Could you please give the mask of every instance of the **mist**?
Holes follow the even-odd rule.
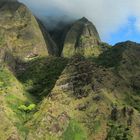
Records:
[[[43,20],[47,22],[52,24],[52,27],[56,25],[52,23],[56,23],[62,20],[67,22],[68,21],[76,19],[83,17],[83,16],[88,18],[89,20],[93,22],[97,29],[102,39],[105,40],[109,39],[111,37],[112,33],[114,33],[121,29],[122,27],[126,27],[131,28],[130,25],[130,17],[136,18],[135,19],[132,24],[133,24],[133,29],[140,33],[140,0],[116,0],[118,1],[110,0],[41,0],[37,1],[33,0],[19,0],[24,3],[32,10],[34,14]],[[129,33],[129,28],[128,31]]]

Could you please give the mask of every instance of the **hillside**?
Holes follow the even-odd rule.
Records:
[[[140,44],[130,41],[122,42],[115,45],[111,46],[101,41],[99,34],[94,24],[84,17],[78,20],[65,24],[61,22],[53,29],[48,29],[44,22],[34,16],[26,6],[15,0],[2,0],[0,3],[0,85],[0,140],[139,140],[140,136]]]
[[[123,42],[125,43],[118,44],[109,50],[100,55],[97,60],[93,59],[88,59],[80,55],[72,57],[61,75],[57,81],[54,87],[48,97],[44,99],[40,107],[40,111],[34,114],[33,120],[30,121],[28,125],[33,127],[29,135],[29,139],[33,138],[36,139],[44,139],[48,137],[48,139],[81,140],[99,140],[105,139],[110,140],[113,138],[116,140],[122,140],[124,139],[129,140],[133,139],[138,140],[140,136],[139,131],[139,123],[140,125],[139,116],[139,104],[140,100],[139,93],[139,74],[140,65],[139,61],[140,45],[132,42]],[[106,62],[112,62],[112,56],[114,60],[120,61],[113,64],[107,64],[103,60],[110,59]],[[134,65],[132,69],[128,69],[130,65]],[[120,56],[120,59],[117,57]]]

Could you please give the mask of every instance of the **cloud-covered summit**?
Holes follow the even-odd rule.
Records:
[[[86,17],[93,22],[96,26],[102,38],[106,38],[110,36],[112,34],[111,33],[115,32],[121,28],[123,26],[129,26],[130,22],[129,21],[130,17],[134,17],[136,20],[132,22],[135,29],[135,30],[140,32],[140,0],[116,0],[118,1],[110,0],[41,0],[37,1],[33,0],[19,0],[22,2],[28,5],[32,10],[35,14],[40,16],[63,17],[63,15],[66,15],[75,18],[80,18],[84,16]]]

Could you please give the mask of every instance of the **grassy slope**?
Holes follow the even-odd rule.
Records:
[[[1,110],[1,115],[0,119],[2,123],[0,123],[0,128],[1,126],[0,132],[0,136],[1,140],[3,140],[14,137],[19,137],[23,138],[23,136],[25,133],[25,129],[23,125],[24,123],[23,117],[26,118],[26,115],[23,114],[23,112],[19,111],[18,108],[21,104],[24,104],[28,102],[33,102],[25,96],[27,94],[22,85],[15,77],[13,73],[4,65],[1,65],[0,70],[0,98],[1,102],[0,106]],[[7,129],[7,131],[4,130]]]
[[[1,101],[0,108],[4,108],[1,114],[2,123],[0,126],[0,135],[3,140],[7,139],[9,137],[19,137],[26,138],[30,140],[34,139],[39,140],[45,139],[50,140],[65,140],[69,138],[73,140],[99,140],[103,139],[110,140],[139,140],[140,135],[139,130],[140,121],[139,120],[139,102],[140,98],[139,93],[139,86],[137,77],[139,76],[139,50],[137,47],[134,49],[130,47],[124,49],[114,48],[104,53],[96,59],[88,59],[81,56],[74,56],[70,61],[66,59],[53,57],[41,58],[35,58],[22,64],[17,67],[17,80],[11,72],[5,67],[1,67],[0,78],[0,91]],[[38,112],[25,112],[18,109],[19,105],[33,103],[31,102],[40,103],[37,108]],[[4,130],[8,128],[8,124],[11,126],[5,134]],[[133,64],[133,69],[129,66]],[[29,98],[32,97],[33,101]],[[27,93],[31,93],[31,96]]]
[[[0,117],[1,121],[3,122],[0,126],[1,127],[0,134],[0,138],[3,140],[7,139],[8,137],[12,138],[13,137],[20,137],[21,139],[25,139],[27,134],[28,134],[29,128],[26,127],[26,122],[29,121],[32,116],[36,110],[28,112],[27,112],[23,110],[19,110],[20,105],[25,105],[27,106],[34,102],[35,104],[42,100],[43,97],[48,95],[48,94],[55,84],[56,81],[59,76],[63,70],[67,63],[67,60],[62,58],[49,57],[47,58],[36,58],[28,61],[19,65],[16,70],[17,74],[16,79],[14,75],[11,71],[10,71],[6,65],[2,65],[0,69],[0,93],[2,104],[1,102],[0,108],[4,107],[6,109],[2,112],[1,116],[8,116],[6,117]],[[3,127],[8,127],[8,124],[10,124],[9,132],[4,132],[5,128]]]
[[[89,139],[94,140],[102,139],[113,140],[111,139],[120,140],[124,139],[127,140],[138,140],[140,136],[139,131],[138,125],[140,124],[139,117],[139,98],[138,89],[136,93],[133,86],[132,87],[131,79],[139,75],[139,58],[138,47],[134,48],[130,46],[125,48],[113,48],[100,56],[97,64],[91,61],[93,59],[84,59],[83,57],[77,58],[72,58],[71,60],[59,78],[51,92],[50,96],[43,101],[40,107],[40,111],[35,114],[32,121],[27,125],[34,125],[34,126],[29,135],[29,139],[34,138],[39,139],[48,139],[52,137],[55,139],[64,139],[69,136],[70,132],[74,140],[77,140],[75,133],[71,129],[72,125],[74,130],[76,125],[78,131],[76,134],[81,136],[80,139]],[[138,64],[133,66],[133,69],[129,69],[131,64]],[[70,123],[74,121],[74,126]],[[108,59],[104,62],[105,58]],[[36,133],[35,135],[34,130]]]

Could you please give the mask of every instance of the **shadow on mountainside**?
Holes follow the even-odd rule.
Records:
[[[67,64],[68,60],[63,58],[52,57],[49,57],[45,58],[36,58],[28,62],[18,65],[17,72],[17,77],[24,85],[27,91],[31,94],[36,97],[37,101],[40,101],[43,97],[48,95],[48,94],[53,88],[57,80],[61,74]]]

